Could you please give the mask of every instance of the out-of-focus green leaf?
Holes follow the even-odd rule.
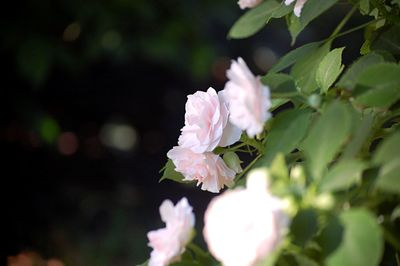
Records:
[[[343,75],[337,84],[337,86],[343,87],[347,89],[353,89],[357,82],[358,78],[362,71],[363,71],[368,67],[375,64],[382,62],[384,62],[384,58],[380,55],[374,52],[373,52],[361,57],[350,66],[348,67]]]
[[[389,192],[400,194],[400,157],[393,159],[386,163],[382,166],[379,172],[379,175],[376,182],[376,186],[380,189],[384,191]],[[400,153],[399,150],[398,153]]]
[[[375,50],[384,50],[389,52],[393,54],[394,55],[399,55],[400,53],[400,25],[396,24],[395,24],[377,38],[375,40],[372,45],[372,49]]]
[[[318,67],[316,73],[316,78],[318,86],[320,87],[322,92],[326,93],[330,87],[338,77],[343,70],[344,66],[342,63],[342,54],[344,47],[342,48],[338,48],[331,51],[323,58]]]
[[[327,266],[363,266],[367,265],[371,266],[378,265],[383,252],[383,239],[381,230],[377,222],[376,217],[368,211],[363,209],[352,209],[341,214],[340,219],[344,227],[344,237],[339,247],[327,258],[326,263]]]
[[[304,210],[300,210],[297,214],[293,219],[290,226],[290,232],[293,238],[293,243],[304,247],[307,243],[316,233],[318,229],[318,222],[317,215],[315,211],[311,209]]]
[[[289,175],[288,170],[286,164],[284,155],[282,153],[278,153],[272,162],[269,170],[271,175],[272,176],[276,179],[283,180],[289,180]]]
[[[266,143],[265,148],[265,154],[262,160],[263,163],[269,165],[278,153],[282,153],[286,155],[296,148],[300,142],[304,137],[307,131],[308,127],[310,123],[311,114],[311,110],[291,110],[285,111],[279,114],[273,121],[271,126],[271,130],[268,134]]]
[[[396,158],[400,158],[400,133],[396,132],[387,138],[381,143],[377,149],[373,158],[373,163],[380,165],[390,161]]]
[[[309,169],[313,177],[317,179],[321,178],[324,171],[329,162],[331,162],[340,149],[345,140],[349,137],[351,128],[351,116],[350,112],[345,104],[338,101],[336,101],[329,104],[311,128],[306,139],[302,142],[302,147],[305,153]]]
[[[283,2],[275,0],[266,0],[256,7],[248,11],[237,20],[230,30],[228,35],[232,38],[245,38],[250,36],[256,33],[268,23],[271,18],[278,18],[284,16],[290,12],[290,8],[286,6]]]
[[[296,84],[300,91],[307,94],[311,93],[317,89],[318,85],[316,79],[316,73],[319,65],[322,60],[329,51],[330,49],[330,43],[326,43],[308,56],[298,60],[292,68],[291,73],[295,80]]]
[[[169,179],[178,182],[183,183],[187,183],[187,181],[183,181],[184,178],[183,175],[178,172],[175,171],[175,166],[172,161],[172,160],[169,159],[166,164],[164,168],[163,176],[160,178],[159,182],[164,181],[162,180]]]
[[[366,166],[362,161],[354,159],[350,160],[343,160],[338,163],[332,167],[329,171],[323,178],[321,181],[320,187],[321,191],[327,191],[332,192],[346,189],[356,182],[360,181],[362,172]]]
[[[360,74],[355,89],[355,103],[371,107],[377,107],[386,108],[395,102],[400,99],[400,66],[392,63],[379,63],[381,64],[376,64],[368,68]]]
[[[309,43],[299,47],[291,51],[286,54],[269,70],[269,74],[279,72],[289,67],[295,63],[299,60],[308,56],[312,53],[318,48],[321,43],[322,42],[312,42],[314,43]]]
[[[289,23],[289,30],[291,34],[292,38],[292,42],[294,43],[297,37],[302,30],[313,20],[319,16],[324,12],[333,6],[338,0],[323,0],[325,1],[317,0],[308,0],[305,4],[302,10],[301,15],[299,18],[292,14]]]
[[[344,228],[340,220],[337,216],[332,216],[334,217],[329,217],[328,221],[326,225],[322,230],[318,237],[317,236],[317,240],[321,248],[322,255],[325,257],[329,255],[337,249],[341,243],[343,238]]]
[[[283,98],[292,96],[298,94],[293,78],[289,75],[281,73],[271,73],[269,74],[268,74],[262,78],[262,82],[267,85],[270,89],[271,93],[272,98]]]

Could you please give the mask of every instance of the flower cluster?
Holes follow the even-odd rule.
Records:
[[[183,175],[185,181],[197,181],[198,185],[202,184],[201,189],[217,193],[224,187],[232,184],[239,167],[232,169],[227,166],[223,159],[212,151],[217,147],[225,147],[233,144],[239,140],[244,130],[251,138],[262,132],[264,123],[270,116],[268,110],[270,106],[269,89],[261,83],[260,78],[253,75],[241,57],[237,61],[233,61],[227,73],[229,80],[226,84],[224,90],[217,92],[211,87],[205,92],[200,90],[189,96],[185,106],[185,124],[181,131],[177,145],[166,154],[174,162],[175,170]]]

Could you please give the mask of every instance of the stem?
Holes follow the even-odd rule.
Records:
[[[329,37],[328,39],[334,39],[336,36],[341,30],[345,25],[354,13],[358,8],[357,4],[356,6],[355,4],[352,8],[346,15],[338,25],[333,32]]]
[[[237,176],[236,175],[235,182],[235,183],[252,167],[262,156],[262,154],[259,154],[253,161],[249,163],[243,171]]]

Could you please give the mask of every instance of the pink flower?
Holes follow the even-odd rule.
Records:
[[[248,176],[247,189],[241,188],[225,192],[221,195],[214,198],[209,205],[205,214],[205,225],[203,234],[212,255],[219,260],[226,266],[247,266],[254,265],[261,261],[274,251],[281,241],[283,235],[287,226],[287,216],[283,213],[280,200],[270,195],[267,190],[267,182],[265,176],[259,172]]]
[[[180,146],[191,149],[193,152],[198,153],[209,152],[218,146],[224,147],[234,143],[240,139],[241,130],[231,125],[228,120],[229,113],[227,104],[216,92],[213,88],[209,88],[206,92],[198,91],[192,95],[189,95],[185,107],[186,111],[185,116],[185,126],[181,129],[182,133],[178,142]]]
[[[217,194],[226,184],[228,186],[232,184],[235,176],[235,171],[227,167],[224,161],[217,155],[210,152],[202,153],[195,153],[189,149],[180,146],[176,146],[168,152],[167,155],[173,162],[175,166],[175,170],[183,175],[186,181],[191,181],[196,180],[198,185],[202,184],[201,189],[209,191]]]
[[[239,0],[238,2],[238,6],[239,5],[241,9],[250,8],[252,8],[256,6],[262,2],[262,0]]]
[[[173,203],[169,200],[164,200],[159,209],[162,221],[166,223],[166,227],[155,231],[151,231],[147,234],[149,241],[149,246],[153,248],[149,262],[149,266],[165,266],[173,262],[179,261],[181,255],[185,250],[186,244],[191,240],[193,227],[194,227],[195,219],[192,209],[186,198],[182,198],[174,207]]]
[[[304,5],[307,0],[297,0],[294,8],[294,14],[298,17],[300,17],[302,9]],[[296,0],[285,0],[285,4],[288,5],[289,5],[295,1]]]
[[[260,78],[253,75],[242,58],[239,57],[237,61],[233,60],[230,69],[226,72],[229,79],[224,88],[226,100],[229,104],[230,120],[233,124],[241,129],[246,131],[249,136],[253,137],[263,131],[264,124],[271,116],[268,110],[271,105],[269,88],[261,83]]]

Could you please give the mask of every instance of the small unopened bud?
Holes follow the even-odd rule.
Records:
[[[316,94],[313,94],[308,97],[308,102],[310,106],[314,108],[318,108],[320,106],[321,102],[321,98],[320,96]]]
[[[333,208],[335,203],[335,199],[334,198],[331,194],[327,193],[325,193],[316,197],[314,202],[314,206],[317,208],[324,210],[328,210]]]
[[[228,151],[230,152],[226,152],[223,156],[223,159],[229,168],[236,172],[237,173],[239,173],[243,171],[241,167],[241,164],[242,162],[236,153],[234,152]]]

